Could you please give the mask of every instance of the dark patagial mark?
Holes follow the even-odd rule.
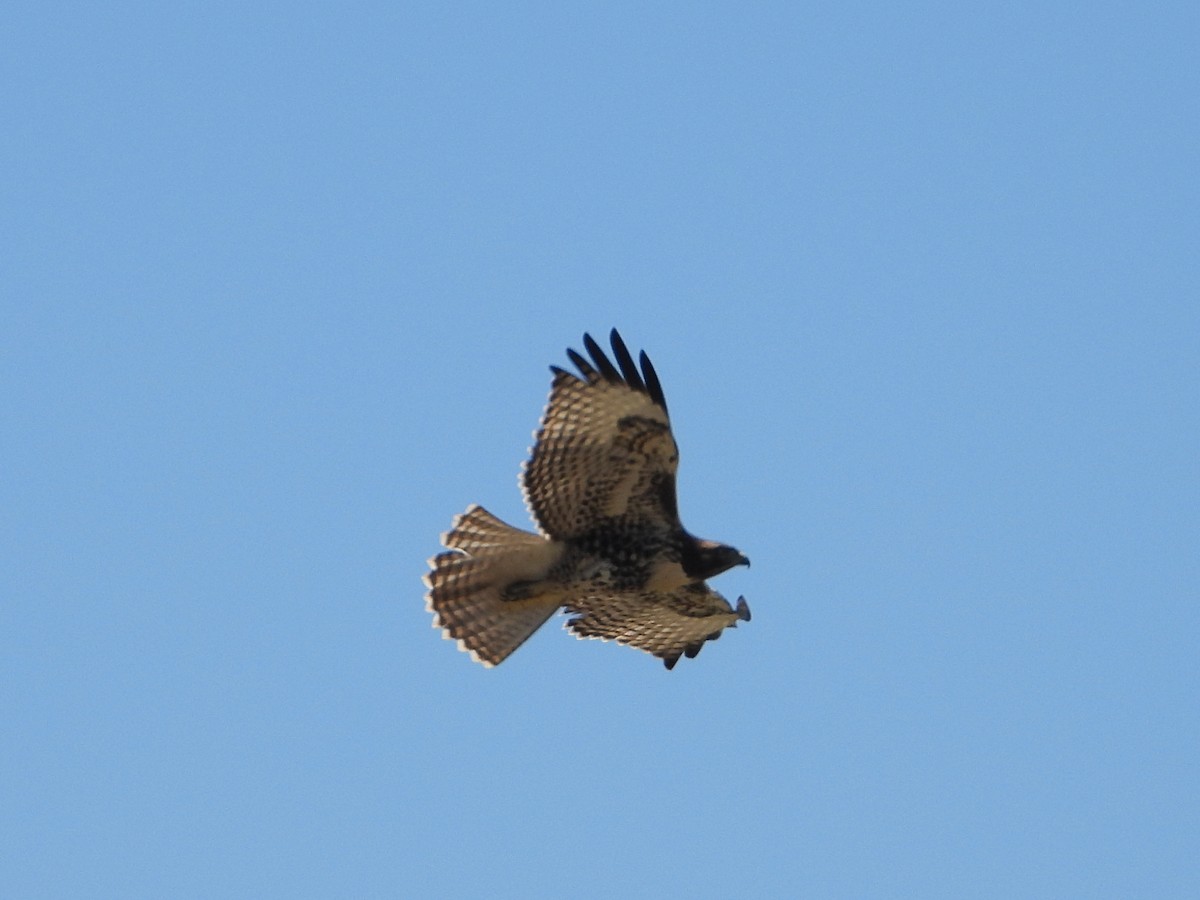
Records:
[[[657,493],[661,506],[672,520],[678,521],[679,517],[675,479],[671,475],[664,473],[656,473],[651,483],[651,489]]]

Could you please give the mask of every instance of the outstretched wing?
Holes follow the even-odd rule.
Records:
[[[568,355],[579,371],[579,376],[554,366],[553,388],[529,459],[522,472],[522,488],[529,510],[545,535],[561,541],[588,532],[603,518],[622,518],[670,526],[678,525],[675,485],[678,451],[669,424],[665,400],[656,372],[644,351],[640,355],[640,370],[615,328],[610,335],[616,366],[588,334],[583,339],[591,360],[570,349]]]
[[[682,654],[693,659],[707,641],[718,639],[725,627],[735,627],[738,620],[750,620],[750,612],[744,598],[739,598],[736,610],[719,594],[700,582],[685,585],[673,592],[650,591],[604,595],[590,595],[567,603],[567,611],[577,615],[566,623],[566,627],[580,637],[612,640],[646,651],[663,660],[666,667],[671,670]]]

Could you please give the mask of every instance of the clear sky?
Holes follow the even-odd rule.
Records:
[[[0,895],[7,897],[1194,897],[1200,895],[1200,78],[1196,3],[612,3],[16,3],[3,14],[0,155]],[[715,581],[726,596],[747,596],[755,618],[670,672],[649,655],[546,628],[499,669],[482,669],[431,629],[420,578],[452,516],[474,501],[515,524],[528,524],[515,479],[564,349],[614,326],[658,365],[681,448],[680,508],[692,531],[739,546],[754,562]]]

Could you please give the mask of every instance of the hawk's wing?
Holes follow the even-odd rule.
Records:
[[[678,525],[675,486],[678,452],[670,428],[664,396],[656,373],[644,351],[640,355],[640,371],[615,328],[610,336],[617,366],[588,334],[583,339],[591,360],[570,349],[568,354],[579,370],[579,376],[555,367],[551,393],[531,455],[522,473],[522,490],[533,517],[545,535],[561,541],[587,532],[603,518],[619,517],[671,526]]]
[[[671,592],[649,591],[585,596],[567,603],[568,612],[576,614],[565,625],[578,636],[616,641],[650,653],[662,659],[668,669],[673,668],[680,656],[695,657],[706,641],[717,639],[726,627],[735,627],[738,620],[749,621],[750,612],[744,598],[739,598],[736,610],[719,594],[697,581]]]

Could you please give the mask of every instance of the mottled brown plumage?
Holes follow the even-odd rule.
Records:
[[[554,367],[551,395],[520,483],[540,536],[511,527],[475,505],[457,518],[442,540],[448,550],[430,560],[427,602],[437,626],[482,664],[495,666],[509,655],[560,607],[572,615],[566,626],[579,636],[613,640],[655,654],[671,669],[681,656],[695,657],[705,642],[751,616],[743,597],[734,608],[704,581],[748,560],[733,547],[695,538],[683,528],[678,515],[675,483],[678,455],[659,378],[644,351],[637,364],[614,328],[610,335],[615,364],[588,334],[583,339],[590,358],[568,349],[579,375]]]

